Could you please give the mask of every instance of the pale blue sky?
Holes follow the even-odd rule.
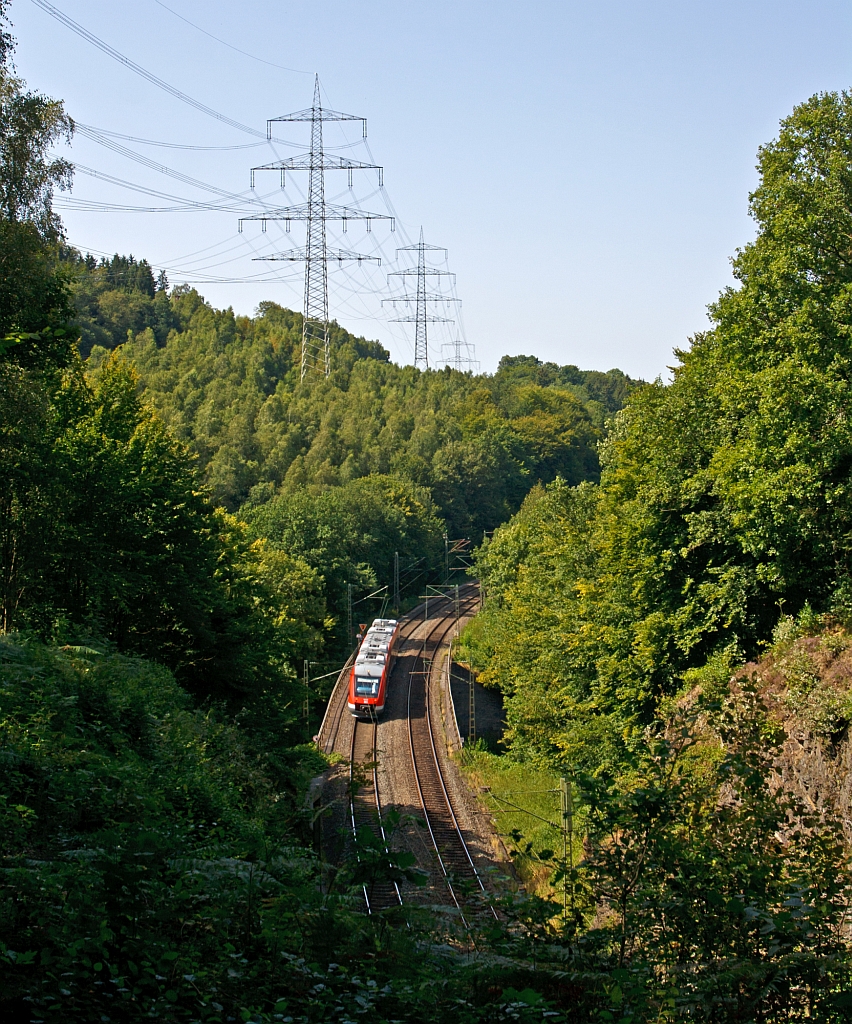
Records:
[[[239,4],[208,0],[164,0],[175,12],[257,57],[309,73],[283,71],[236,53],[186,24],[155,1],[55,0],[55,6],[153,74],[243,124],[264,130],[266,118],[309,106],[315,70],[329,106],[369,118],[369,151],[385,170],[386,191],[401,220],[396,234],[376,223],[370,236],[356,225],[330,244],[386,256],[381,270],[351,265],[331,272],[331,314],[350,330],[383,340],[398,361],[412,361],[408,328],[389,323],[381,292],[394,250],[424,227],[427,241],[447,247],[463,308],[464,330],[486,371],[505,353],[533,353],[544,359],[652,378],[667,371],[673,349],[707,324],[705,307],[730,280],[729,257],[754,235],[747,211],[757,148],[776,134],[779,120],[810,94],[852,86],[852,7],[841,2],[558,2],[367,0],[253,0]],[[246,144],[255,140],[165,94],[59,24],[30,0],[15,0],[12,9],[19,71],[33,88],[65,100],[69,114],[84,124],[145,139],[205,146]],[[302,308],[300,268],[281,263],[252,263],[251,255],[303,244],[303,232],[237,230],[235,212],[218,210],[174,213],[98,212],[63,209],[70,240],[85,249],[133,254],[170,269],[172,283],[209,277],[240,278],[266,270],[282,279],[261,284],[203,283],[197,287],[211,302],[249,314],[262,298]],[[227,192],[245,192],[251,166],[275,158],[267,147],[226,151],[175,150],[121,142],[149,158]],[[70,155],[81,164],[150,189],[197,201],[210,195],[78,136]],[[174,204],[78,174],[74,199],[143,206]],[[357,176],[354,193],[365,209],[384,210],[372,175]],[[326,192],[349,204],[345,174],[329,180]],[[276,190],[277,178],[257,179],[265,194]],[[299,126],[281,137],[307,140]],[[449,337],[436,327],[432,346]],[[201,263],[184,258],[204,248]],[[359,145],[345,152],[368,159]]]

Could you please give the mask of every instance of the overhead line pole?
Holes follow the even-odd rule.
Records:
[[[570,779],[562,776],[558,790],[527,791],[529,795],[560,792],[560,798],[562,822],[561,826],[538,814],[504,797],[495,795],[489,788],[488,793],[495,802],[506,804],[561,831],[563,839],[563,918],[567,917],[569,901],[573,914],[575,897],[574,892],[573,827],[574,806],[573,797],[573,787]],[[568,879],[570,875],[570,897],[568,887]]]

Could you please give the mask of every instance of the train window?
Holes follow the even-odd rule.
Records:
[[[360,696],[377,696],[380,680],[368,677],[356,677],[355,684],[355,693]]]

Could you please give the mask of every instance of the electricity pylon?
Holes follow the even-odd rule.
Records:
[[[328,250],[325,224],[329,221],[341,221],[345,233],[348,221],[365,221],[369,233],[372,220],[390,220],[394,230],[394,218],[385,214],[370,213],[354,208],[325,203],[324,176],[326,170],[348,170],[350,188],[354,170],[377,169],[380,188],[383,184],[382,168],[377,165],[325,154],[323,146],[323,123],[327,121],[361,121],[363,134],[366,139],[366,119],[322,108],[319,83],[316,75],[312,108],[271,119],[267,123],[267,136],[271,139],[271,125],[275,122],[308,122],[311,126],[310,152],[253,168],[250,175],[253,189],[256,171],[278,170],[281,176],[281,188],[286,187],[286,171],[307,170],[309,174],[307,203],[279,208],[240,219],[239,231],[245,221],[260,221],[264,232],[268,221],[283,221],[289,233],[291,221],[306,222],[306,245],[257,259],[264,260],[305,262],[304,307],[301,352],[300,380],[329,375],[330,366],[328,284],[328,261],[333,260],[340,262],[355,260],[381,262],[379,258],[344,250]]]
[[[480,363],[475,359],[475,349],[473,344],[462,340],[457,336],[452,342],[442,345],[442,359],[445,364],[460,372],[470,371],[479,372]],[[448,355],[443,354],[448,351]]]
[[[414,365],[428,368],[428,339],[427,324],[436,322],[453,323],[454,320],[428,314],[428,304],[432,302],[458,303],[459,300],[444,295],[439,292],[426,292],[426,276],[455,277],[452,273],[426,266],[426,251],[448,252],[445,248],[424,243],[422,226],[419,242],[414,245],[399,248],[397,252],[409,251],[417,252],[417,267],[393,272],[387,277],[398,276],[402,277],[417,276],[416,291],[414,295],[408,294],[383,300],[383,302],[395,303],[400,302],[415,303],[415,314],[395,318],[390,322],[415,322],[415,336]]]

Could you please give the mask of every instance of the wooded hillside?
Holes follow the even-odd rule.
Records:
[[[852,99],[845,94],[814,97],[783,123],[780,137],[760,151],[761,183],[750,200],[759,235],[733,261],[739,288],[728,288],[711,308],[715,326],[679,353],[672,384],[652,383],[633,395],[601,449],[602,481],[573,488],[558,482],[529,496],[522,511],[481,552],[479,567],[493,600],[481,625],[490,673],[519,705],[512,722],[519,742],[539,755],[597,766],[617,763],[642,736],[662,700],[678,692],[689,672],[707,665],[732,666],[768,642],[781,615],[797,615],[807,608],[844,617],[849,614],[852,504],[849,476],[852,466],[850,313],[852,265],[847,257],[852,191],[844,162],[852,151]]]
[[[467,375],[446,369],[426,372],[390,363],[387,352],[377,343],[354,337],[334,324],[331,334],[332,371],[329,380],[303,387],[298,380],[301,315],[266,301],[253,319],[211,308],[194,289],[157,290],[148,264],[118,257],[100,264],[66,252],[83,339],[81,350],[96,367],[114,347],[138,369],[147,399],[177,436],[188,443],[197,456],[213,501],[233,511],[248,499],[261,503],[281,489],[338,486],[371,474],[395,475],[431,489],[452,536],[480,536],[514,512],[530,486],[562,476],[571,484],[598,477],[597,447],[607,417],[620,408],[636,384],[618,371],[602,373],[542,363],[534,357],[504,357],[496,375]]]

